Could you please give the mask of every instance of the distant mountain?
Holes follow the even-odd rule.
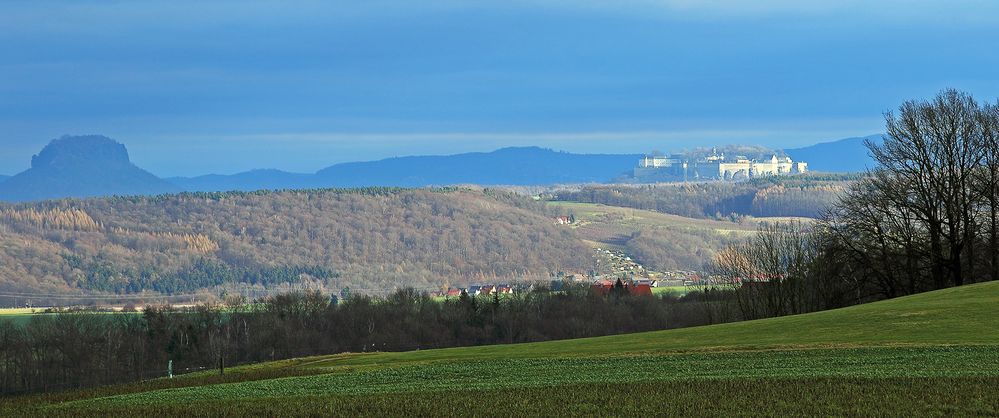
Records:
[[[564,183],[602,183],[624,178],[633,170],[641,154],[576,154],[537,147],[513,147],[491,151],[439,156],[406,156],[367,162],[353,162],[334,165],[312,174],[286,172],[278,170],[256,170],[230,175],[213,174],[195,177],[177,177],[163,180],[133,165],[123,145],[103,136],[67,136],[54,140],[32,159],[32,168],[13,177],[0,176],[0,200],[25,201],[67,197],[85,197],[111,195],[144,195],[186,191],[242,191],[342,187],[388,186],[403,187],[464,184],[493,185],[544,185]],[[794,159],[808,162],[810,170],[829,172],[858,172],[874,165],[862,141],[868,138],[880,141],[880,134],[862,138],[850,138],[784,151]]]
[[[861,172],[875,165],[873,160],[869,155],[864,143],[868,138],[879,143],[883,137],[879,134],[865,137],[848,138],[830,142],[821,143],[801,148],[783,150],[794,160],[807,162],[809,170],[825,172]]]
[[[536,147],[512,147],[485,153],[469,153],[445,156],[417,156],[392,158],[371,162],[358,162],[338,164],[319,171],[316,175],[321,183],[340,187],[385,186],[416,187],[428,185],[467,184],[492,185],[537,185],[567,183],[607,182],[623,176],[632,170],[641,156],[625,154],[575,154]]]
[[[537,185],[567,183],[607,182],[623,176],[633,168],[641,155],[575,154],[534,147],[502,148],[492,152],[480,152],[441,156],[413,156],[392,158],[368,162],[353,162],[334,165],[313,174],[290,173],[277,170],[257,170],[231,175],[211,175],[189,178],[177,177],[168,180],[187,191],[202,191],[284,189],[331,187],[359,187],[376,186],[419,187],[431,185],[473,184],[484,185]]]
[[[10,176],[4,175],[0,175],[0,183],[1,183],[9,178],[10,178]]]
[[[31,168],[0,183],[0,200],[15,201],[29,201],[70,197],[83,197],[117,195],[145,195],[178,192],[179,188],[137,167],[131,163],[125,146],[105,136],[64,136],[50,142],[39,154],[32,157]]]
[[[316,188],[321,186],[316,182],[315,174],[292,173],[270,169],[260,169],[231,175],[223,175],[213,174],[189,178],[181,177],[167,178],[168,181],[186,191],[196,192],[207,191],[247,191]]]

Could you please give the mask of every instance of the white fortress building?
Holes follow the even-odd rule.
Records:
[[[659,156],[649,155],[642,158],[639,162],[638,167],[634,169],[634,177],[638,179],[663,180],[686,180],[701,179],[735,180],[771,176],[777,176],[806,173],[808,169],[807,163],[799,161],[795,162],[788,156],[779,157],[774,153],[769,159],[759,160],[752,160],[742,157],[726,158],[724,154],[718,154],[713,150],[711,154],[705,157],[692,161],[682,154],[673,154],[669,156]]]

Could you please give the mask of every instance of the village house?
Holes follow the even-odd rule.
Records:
[[[596,281],[591,287],[592,290],[604,296],[610,295],[613,290],[619,283],[631,296],[651,296],[653,295],[650,284],[645,283],[641,284],[636,284],[632,281],[622,281],[619,279],[618,281],[602,280]]]

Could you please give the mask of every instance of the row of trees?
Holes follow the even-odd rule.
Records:
[[[738,319],[725,309],[730,293],[721,292],[674,297],[631,296],[626,292],[601,297],[586,286],[567,286],[558,292],[538,289],[506,297],[462,297],[440,302],[421,292],[406,288],[381,299],[358,295],[340,304],[330,303],[330,297],[314,292],[275,296],[250,305],[234,299],[227,304],[186,309],[148,308],[141,314],[103,314],[69,313],[34,317],[24,326],[0,319],[0,393],[56,390],[166,376],[169,361],[176,372],[251,362],[341,352],[392,351],[575,338],[707,324]]]
[[[999,104],[980,104],[966,93],[948,89],[929,101],[909,101],[901,106],[898,113],[886,113],[887,132],[882,144],[866,144],[878,164],[870,173],[853,184],[822,220],[813,225],[794,224],[764,228],[756,238],[726,250],[717,256],[714,267],[724,276],[744,284],[738,290],[741,311],[745,317],[784,315],[831,308],[999,278],[999,240],[996,221],[999,216]]]
[[[138,294],[143,291],[151,291],[167,295],[189,294],[204,289],[214,290],[220,287],[235,287],[234,284],[257,285],[265,289],[270,289],[283,284],[298,284],[306,281],[328,283],[340,276],[338,272],[322,266],[265,266],[235,267],[218,260],[210,258],[201,258],[194,260],[190,267],[174,272],[165,272],[152,265],[136,270],[128,267],[122,268],[109,261],[98,258],[85,262],[79,257],[68,255],[63,256],[75,271],[80,272],[78,286],[91,291],[112,293],[121,295]]]

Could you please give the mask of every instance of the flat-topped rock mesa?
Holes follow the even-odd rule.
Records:
[[[105,136],[90,135],[86,136],[66,136],[53,140],[31,159],[31,168],[0,182],[0,200],[15,201],[30,201],[71,197],[85,197],[115,195],[146,195],[178,192],[179,188],[132,164],[125,146]]]

